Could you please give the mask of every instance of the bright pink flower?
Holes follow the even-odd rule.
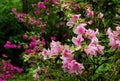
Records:
[[[35,41],[31,41],[29,44],[30,49],[31,48],[34,48],[37,44],[37,42]]]
[[[98,18],[103,18],[104,15],[102,15],[104,14],[100,12],[98,15]]]
[[[40,14],[39,10],[34,10],[34,14]]]
[[[45,30],[43,29],[40,31],[43,33],[45,33]]]
[[[28,38],[27,34],[23,34],[22,37],[23,39],[27,39]]]
[[[9,48],[11,47],[10,42],[8,40],[4,46],[4,48],[8,49]]]
[[[0,79],[0,81],[4,81],[6,80]]]
[[[15,13],[16,13],[16,8],[12,8],[12,12]]]
[[[22,47],[19,45],[17,45],[17,48],[20,49]]]
[[[56,41],[56,37],[55,36],[51,36],[51,40],[52,40]]]
[[[85,23],[81,23],[83,24],[78,25],[76,29],[74,31],[75,34],[84,34],[86,29],[85,28],[86,24]]]
[[[64,34],[63,37],[67,37],[67,34]]]
[[[21,74],[23,70],[22,68],[16,67],[15,68],[19,74]]]
[[[50,2],[48,1],[50,0],[45,0],[46,3]]]
[[[27,49],[26,48],[25,53],[29,54],[33,52],[33,50],[31,49]]]
[[[69,65],[71,61],[72,60],[66,59],[68,60],[62,61],[63,66],[62,67],[64,70],[64,72],[69,72],[70,68],[69,70]]]
[[[77,46],[76,50],[79,50],[81,47],[81,43],[84,39],[83,40],[82,35],[78,35],[77,38],[75,37],[72,38],[72,42]]]
[[[45,40],[46,39],[42,38],[41,42],[44,46],[46,44]]]
[[[38,2],[37,6],[39,7],[37,8],[44,9],[45,7],[45,6],[42,2]]]

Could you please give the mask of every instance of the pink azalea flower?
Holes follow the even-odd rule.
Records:
[[[94,12],[92,11],[88,8],[89,9],[86,9],[87,16],[90,17],[94,16]]]
[[[12,12],[15,13],[16,13],[16,8],[12,8]]]
[[[50,50],[43,49],[42,55],[43,55],[44,60],[45,60],[49,57],[50,53]]]
[[[83,64],[81,64],[77,62],[74,60],[73,59],[69,65],[70,67],[70,72],[69,70],[70,74],[71,74],[75,73],[76,75],[81,74],[82,74],[83,71],[82,71],[84,68]]]
[[[78,35],[77,38],[75,37],[72,38],[72,42],[77,46],[76,50],[79,50],[81,47],[81,43],[84,39],[83,40],[82,35]]]
[[[22,37],[23,39],[27,39],[28,38],[27,34],[23,34]]]
[[[50,42],[50,46],[51,50],[50,48],[51,54],[52,55],[57,55],[61,50],[61,46],[60,42],[56,42],[52,40],[51,44]]]
[[[46,44],[45,40],[43,39],[45,38],[42,38],[41,42],[44,46]]]
[[[86,22],[91,25],[92,23],[93,25],[93,20],[89,20],[91,21]]]
[[[81,15],[82,14],[75,15],[76,14],[72,15],[71,21],[75,22],[78,18],[79,20],[79,18]]]
[[[37,42],[36,41],[32,41],[29,43],[29,47],[34,48],[37,44]]]
[[[69,21],[65,24],[68,26],[72,26],[71,27],[75,24],[74,23],[73,21]]]
[[[66,59],[68,60],[62,61],[63,66],[62,67],[64,70],[64,72],[69,72],[70,68],[69,70],[69,65],[71,61],[72,60]]]
[[[95,35],[99,33],[98,30],[98,29],[95,31],[94,31],[90,29],[88,29],[87,31],[86,29],[85,36],[86,37],[89,39],[91,39],[97,36]]]
[[[34,14],[40,14],[39,10],[34,10]]]
[[[51,40],[56,41],[56,36],[51,36]]]
[[[37,8],[44,9],[45,7],[45,6],[42,2],[38,2],[37,6],[39,7]]]
[[[102,15],[104,14],[100,12],[98,15],[98,18],[103,18],[104,15]]]
[[[52,0],[54,4],[59,5],[60,3],[56,0]]]
[[[93,44],[88,45],[85,49],[84,48],[85,53],[91,55],[89,56],[94,56],[92,55],[96,56],[97,54],[97,52],[98,48]]]
[[[104,46],[98,45],[96,45],[97,49],[97,52],[100,54],[104,54],[103,50],[104,48]]]
[[[26,49],[25,52],[27,54],[29,54],[33,52],[33,50],[31,49]]]
[[[84,34],[86,29],[85,28],[86,24],[85,23],[81,23],[83,24],[78,25],[76,29],[74,31],[75,34]]]
[[[117,26],[116,29],[119,34],[120,34],[120,26]]]
[[[69,61],[73,60],[74,55],[70,53],[72,52],[71,51],[67,49],[64,49],[62,53],[62,56],[60,58],[63,60],[69,60]]]
[[[33,75],[33,76],[35,80],[39,81],[39,76],[37,72]]]

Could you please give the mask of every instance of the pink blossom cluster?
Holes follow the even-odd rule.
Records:
[[[36,19],[29,14],[23,13],[17,13],[15,8],[13,8],[12,11],[15,16],[20,22],[27,23],[29,25],[33,25],[43,27],[47,26],[45,25],[47,24],[43,23],[41,18]],[[39,10],[35,10],[34,12],[35,14],[39,14],[40,13]]]
[[[39,7],[37,8],[44,9],[45,7],[44,3],[40,2],[38,2],[37,6]]]
[[[109,29],[108,27],[107,34],[110,41],[109,44],[111,47],[111,49],[118,49],[120,52],[120,26],[117,26],[116,29],[117,30],[112,32],[110,27]]]
[[[17,48],[20,49],[22,47],[19,45],[13,44],[12,45],[10,41],[7,41],[4,46],[4,48],[9,49]]]
[[[77,37],[73,37],[72,40],[72,41],[76,46],[76,50],[79,50],[81,47],[81,42],[85,40],[89,40],[90,41],[89,45],[88,45],[84,48],[84,52],[87,54],[91,55],[92,57],[93,55],[96,56],[98,52],[100,54],[101,54],[105,53],[103,52],[104,46],[99,45],[99,42],[97,36],[96,38],[96,34],[100,33],[98,31],[98,29],[95,31],[91,29],[87,29],[84,27],[88,24],[83,23],[81,24],[80,24],[74,29],[74,33],[78,35]]]
[[[65,48],[62,53],[61,59],[64,60],[62,62],[63,66],[62,66],[64,70],[64,72],[69,72],[67,73],[74,74],[74,72],[77,76],[77,74],[81,74],[82,73],[84,68],[83,64],[76,62],[77,61],[73,59],[74,57],[74,56],[71,51],[66,48]]]
[[[72,15],[72,19],[71,17],[70,19],[67,23],[66,25],[69,26],[73,26],[78,19],[79,19],[80,15],[81,14],[77,15],[76,14]]]
[[[25,50],[26,55],[27,54],[32,54],[30,53],[37,54],[42,50],[39,48],[42,48],[38,45],[42,44],[40,45],[45,45],[45,41],[43,37],[40,41],[40,36],[31,36],[30,40],[29,37],[27,34],[23,34],[23,39],[28,40],[29,40],[29,43],[24,45],[23,46]]]
[[[0,75],[0,80],[2,81],[3,79],[3,81],[7,79],[14,78],[14,75],[17,71],[17,73],[21,74],[23,70],[22,68],[16,67],[6,61],[3,60],[2,62],[3,62],[1,66],[0,64],[0,72],[1,70]]]
[[[56,55],[58,55],[62,49],[61,43],[57,41],[58,42],[56,42],[52,40],[52,42],[50,44],[50,49],[47,50],[45,49],[44,48],[42,54],[44,59],[45,60],[50,57]]]

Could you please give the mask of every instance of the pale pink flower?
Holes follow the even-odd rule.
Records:
[[[81,14],[76,15],[75,13],[74,15],[72,15],[71,21],[75,22],[78,18],[79,20],[79,16],[80,18]]]
[[[69,65],[70,68],[69,73],[71,74],[75,73],[76,75],[81,74],[82,74],[84,68],[83,64],[81,64],[77,62],[74,60],[72,60]]]
[[[51,44],[50,42],[50,46],[51,50],[50,48],[51,54],[52,55],[57,55],[61,50],[61,43],[60,42],[56,42],[52,40]]]
[[[93,20],[91,20],[87,22],[89,25],[93,24]]]
[[[71,51],[65,48],[62,53],[62,56],[60,58],[63,60],[69,60],[69,61],[73,60],[74,55],[73,55]]]
[[[89,9],[86,9],[87,16],[90,17],[94,16],[94,12],[92,11],[88,8]]]
[[[117,26],[116,29],[119,34],[120,34],[120,26]]]
[[[83,23],[79,25],[78,25],[76,29],[74,31],[75,34],[84,34],[86,29],[85,30],[85,26],[88,24]]]
[[[52,0],[53,3],[57,5],[61,4],[56,0]]]
[[[90,56],[94,56],[92,55],[96,56],[97,54],[97,52],[98,48],[93,44],[89,44],[84,50],[86,54],[89,54]]]
[[[68,60],[62,61],[63,66],[62,67],[64,70],[64,72],[69,72],[70,69],[68,68],[70,68],[69,65],[71,61],[72,60],[66,59]]]
[[[97,36],[95,35],[99,33],[98,30],[98,28],[96,31],[89,29],[87,31],[86,29],[85,36],[86,37],[89,39],[91,39]]]
[[[104,14],[100,12],[98,15],[98,18],[103,18]]]
[[[98,45],[96,45],[97,49],[97,52],[100,54],[104,54],[103,50],[104,48],[104,46]]]
[[[77,38],[75,37],[72,38],[72,42],[77,46],[76,50],[79,50],[81,47],[81,43],[84,39],[83,40],[82,35],[78,35]]]
[[[91,44],[93,44],[97,45],[99,42],[97,37],[96,36],[91,39]]]
[[[35,80],[39,81],[39,76],[37,72],[33,75],[33,76]]]
[[[45,60],[49,57],[50,53],[50,50],[43,49],[42,55],[43,55],[44,60]]]
[[[68,26],[72,26],[71,27],[75,24],[74,23],[73,21],[69,21],[65,24]]]

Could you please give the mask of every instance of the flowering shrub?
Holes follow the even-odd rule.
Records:
[[[9,61],[7,61],[0,59],[1,60],[0,65],[0,81],[5,81],[5,80],[14,78],[15,73],[17,73],[21,74],[23,70],[21,70],[23,69],[15,66],[12,65],[12,63],[11,65]]]
[[[56,78],[57,74],[55,75],[51,73],[55,71],[55,69],[57,70],[64,71],[63,76],[67,73],[71,75],[69,76],[74,76],[74,74],[78,81],[78,79],[87,81],[88,80],[108,80],[113,76],[115,76],[119,74],[118,69],[119,65],[117,64],[120,62],[119,57],[119,52],[120,48],[119,41],[120,27],[118,26],[116,27],[116,31],[112,32],[111,28],[106,29],[102,30],[99,26],[105,26],[102,28],[106,27],[106,23],[104,21],[105,14],[100,11],[93,12],[95,11],[93,11],[91,6],[87,4],[88,5],[83,5],[80,3],[69,1],[59,1],[55,0],[49,1],[50,0],[46,0],[43,2],[40,1],[36,4],[32,4],[32,6],[35,10],[33,11],[34,15],[16,12],[16,9],[13,8],[12,11],[16,18],[21,22],[25,23],[27,26],[32,28],[30,32],[26,32],[22,37],[23,37],[23,42],[20,43],[20,45],[15,44],[11,44],[8,40],[4,46],[6,48],[20,48],[24,50],[21,56],[21,57],[24,61],[24,63],[28,63],[30,67],[31,67],[29,71],[33,74],[34,79],[37,81],[41,80],[41,75],[45,76],[44,77],[44,80],[53,78],[52,79]],[[67,41],[63,40],[62,41],[62,37],[66,37],[70,34],[72,35],[67,38]],[[111,79],[119,80],[117,79],[119,78],[115,77]],[[58,11],[61,14],[57,15]],[[63,29],[64,33],[60,31]],[[59,39],[59,35],[61,39],[60,42]],[[62,75],[58,77],[62,78]],[[63,79],[56,79],[58,80],[62,80]],[[51,27],[49,26],[54,26],[56,27]],[[65,28],[60,28],[63,26]],[[66,31],[67,28],[67,33]]]

